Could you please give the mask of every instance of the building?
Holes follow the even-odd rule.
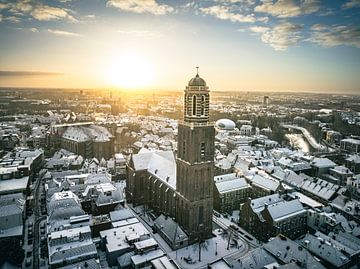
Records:
[[[336,184],[331,183],[321,179],[313,180],[315,181],[308,179],[310,180],[305,180],[304,184],[300,187],[301,191],[305,194],[318,201],[326,205],[328,204],[337,196],[337,192],[340,188],[340,186]]]
[[[55,268],[66,265],[95,258],[98,256],[96,247],[91,237],[91,231],[89,225],[84,227],[80,227],[64,230],[59,231],[55,231],[49,234],[48,239],[48,244],[49,262],[50,268]]]
[[[325,269],[325,267],[316,259],[311,255],[309,251],[297,243],[282,235],[279,235],[264,245],[264,248],[267,252],[272,254],[272,256],[276,258],[279,264],[284,264],[289,266],[279,266],[276,268],[302,268]]]
[[[229,131],[233,131],[236,127],[236,125],[232,120],[228,119],[220,119],[216,121],[215,125],[216,129],[218,132]]]
[[[21,193],[17,193],[13,194],[0,195],[0,252],[1,250],[0,264],[7,260],[15,264],[19,265],[19,261],[23,259],[24,252],[22,248],[23,242],[23,229],[25,210],[25,196]]]
[[[184,113],[184,120],[178,123],[178,147],[176,161],[172,152],[154,152],[140,153],[132,156],[127,168],[127,186],[126,190],[129,201],[135,204],[147,204],[158,213],[167,214],[174,217],[188,236],[191,243],[202,238],[210,237],[212,232],[214,160],[215,143],[215,130],[213,124],[209,122],[209,90],[205,81],[198,74],[190,80],[185,90]]]
[[[337,165],[329,159],[327,158],[313,158],[310,163],[310,164],[312,168],[312,175],[315,177],[317,177],[324,174],[328,174],[331,168],[333,168]]]
[[[106,127],[96,125],[91,122],[86,122],[82,123],[72,123],[55,125],[51,126],[51,130],[49,140],[49,147],[53,149],[63,148],[67,150],[82,156],[85,158],[90,158],[94,157],[99,160],[103,158],[106,159],[110,159],[114,153],[114,136],[108,131]]]
[[[310,234],[306,234],[302,239],[298,240],[298,243],[305,248],[315,256],[319,258],[322,263],[328,268],[332,269],[339,268],[341,269],[346,268],[355,268],[359,263],[360,244],[360,240],[356,237],[345,234],[341,232],[338,234],[330,233],[328,236],[320,232],[316,232],[315,235]]]
[[[357,200],[360,200],[360,174],[359,174],[347,179],[347,189],[350,193],[351,197]]]
[[[298,199],[286,201],[277,194],[276,194],[251,200],[250,197],[247,202],[241,207],[240,225],[253,235],[258,239],[266,242],[271,237],[273,237],[281,233],[291,238],[295,238],[305,233],[306,231],[306,211]]]
[[[101,244],[106,253],[107,260],[110,266],[115,266],[117,263],[117,257],[130,251],[134,249],[134,244],[141,241],[150,239],[150,234],[143,224],[139,223],[140,222],[118,227],[102,231],[100,231]]]
[[[179,194],[179,202],[177,206],[176,218],[189,235],[191,241],[210,236],[212,232],[213,192],[215,137],[215,130],[213,125],[209,121],[209,90],[204,80],[197,74],[194,78],[190,80],[185,90],[184,121],[179,123],[178,130],[177,174],[177,190]]]
[[[239,210],[240,204],[246,201],[247,197],[251,196],[251,187],[244,178],[237,177],[236,173],[231,173],[233,174],[222,175],[214,177],[215,186],[214,191],[214,209],[220,212],[231,212],[234,210]]]
[[[340,142],[340,148],[345,151],[351,153],[360,153],[360,140],[351,138],[346,138],[348,139],[342,139]]]
[[[350,178],[353,176],[353,172],[348,168],[343,166],[335,166],[334,168],[330,168],[330,172],[329,170],[330,176],[326,177],[327,180],[335,184],[341,185],[342,186],[346,184],[348,178]]]
[[[275,193],[284,192],[284,188],[282,184],[277,180],[268,178],[258,174],[253,175],[255,176],[247,176],[245,177],[251,185],[252,187],[252,197],[261,197],[273,194]]]
[[[242,125],[240,128],[240,134],[243,136],[251,136],[253,128],[251,125]]]
[[[351,170],[354,174],[360,173],[360,155],[356,154],[354,154],[345,159],[345,166]]]
[[[307,212],[307,225],[310,229],[312,231],[320,231],[327,234],[332,231],[340,231],[341,227],[340,223],[336,220],[336,214],[334,213],[329,213],[318,210],[310,209]]]
[[[254,249],[245,254],[239,259],[235,259],[228,257],[222,259],[208,266],[208,268],[215,269],[247,269],[251,268],[253,269],[276,268],[281,269],[290,268],[299,269],[303,268],[320,269],[326,269],[318,260],[314,258],[308,250],[283,235],[279,235],[267,243],[260,247]]]
[[[96,247],[92,239],[92,235],[90,227],[90,219],[81,208],[80,200],[72,191],[63,191],[61,192],[55,192],[49,199],[47,205],[48,212],[47,221],[47,233],[48,257],[50,268],[56,268],[83,261],[86,261],[93,258],[98,258]]]
[[[263,99],[263,103],[264,105],[268,105],[269,103],[269,96],[264,96]]]
[[[178,249],[188,245],[188,237],[181,228],[175,221],[168,217],[163,215],[160,215],[154,222],[154,229],[162,235],[162,236],[169,245],[174,249]]]

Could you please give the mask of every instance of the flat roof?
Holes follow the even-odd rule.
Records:
[[[132,218],[124,220],[112,222],[112,227],[115,228],[129,225],[134,224],[139,222],[137,218],[133,217],[135,218]]]
[[[106,247],[108,251],[108,252],[112,252],[117,251],[123,249],[129,248],[129,244],[127,239],[136,238],[138,238],[143,235],[149,235],[149,232],[142,223],[138,222],[133,224],[118,227],[102,231],[100,231],[100,237],[103,238],[107,237],[107,242]]]
[[[2,194],[12,192],[20,192],[25,191],[28,185],[29,177],[30,176],[26,176],[18,179],[0,180],[0,194]]]
[[[152,238],[150,238],[148,239],[134,243],[136,249],[139,250],[148,248],[157,246],[159,244]]]
[[[157,250],[150,251],[145,253],[141,255],[136,255],[131,257],[132,262],[135,266],[140,265],[146,262],[148,262],[154,259],[164,256],[164,252],[160,249],[155,249]]]

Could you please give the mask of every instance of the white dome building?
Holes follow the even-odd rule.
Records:
[[[229,119],[218,119],[220,120],[216,121],[215,126],[217,130],[232,131],[234,130],[236,126],[235,122]]]

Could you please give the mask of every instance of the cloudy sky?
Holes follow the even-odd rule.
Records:
[[[360,93],[360,0],[202,0],[193,1],[129,0],[14,0],[8,1],[0,0],[0,86],[29,87],[58,87],[90,88],[105,87],[160,89],[183,89],[186,83],[195,73],[195,66],[200,66],[200,75],[205,78],[212,90],[239,90],[304,91]]]

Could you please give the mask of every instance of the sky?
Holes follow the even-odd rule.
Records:
[[[199,0],[195,1],[125,0],[10,0],[0,0],[0,87],[92,88],[146,89],[153,90],[182,90],[196,73],[195,67],[199,65],[199,73],[206,81],[211,90],[324,92],[329,93],[351,93],[360,94],[360,0]]]

